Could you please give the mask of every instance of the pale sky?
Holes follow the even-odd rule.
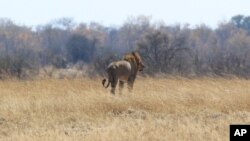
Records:
[[[120,26],[131,16],[136,17],[140,15],[151,16],[153,21],[162,21],[167,25],[188,23],[193,26],[198,25],[203,23],[212,27],[216,27],[220,21],[228,21],[233,16],[239,14],[250,16],[250,0],[0,0],[0,18],[9,18],[18,24],[24,24],[29,26],[33,26],[41,24],[45,24],[53,20],[65,17],[73,18],[77,22],[85,22],[83,23],[97,22],[106,26]]]

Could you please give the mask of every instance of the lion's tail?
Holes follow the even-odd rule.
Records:
[[[106,88],[108,88],[110,84],[110,81],[107,82],[109,83],[105,86],[106,79],[105,77],[102,81],[102,85]]]

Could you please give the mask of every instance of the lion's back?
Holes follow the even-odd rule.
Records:
[[[117,61],[116,63],[117,67],[117,75],[120,79],[125,80],[127,80],[129,76],[131,73],[131,66],[129,62],[122,60],[121,61]]]

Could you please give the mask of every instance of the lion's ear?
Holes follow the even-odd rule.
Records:
[[[133,51],[132,53],[133,57],[138,64],[140,60],[137,53]]]

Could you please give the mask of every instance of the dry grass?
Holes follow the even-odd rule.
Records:
[[[20,81],[10,80],[0,82],[0,140],[10,140],[31,141],[38,140],[45,141],[63,140],[106,141],[133,141],[138,140],[145,141],[160,140],[158,141],[169,140],[194,141],[208,140],[206,141],[228,140],[229,136],[229,124],[241,123],[250,124],[250,80],[232,79],[230,80],[217,78],[185,79],[186,78],[170,79],[139,78],[136,83],[134,91],[132,95],[125,90],[123,95],[119,95],[113,96],[101,86],[100,79],[84,79],[62,80],[56,79],[33,81]]]

